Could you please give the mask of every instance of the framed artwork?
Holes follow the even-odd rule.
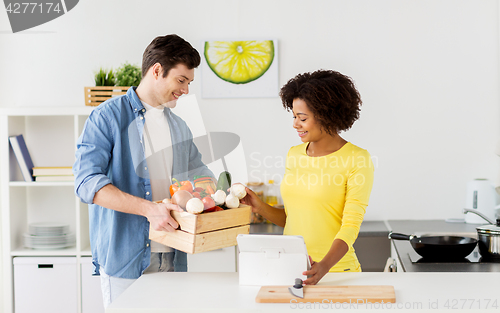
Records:
[[[231,41],[215,40],[202,42],[203,54],[201,69],[202,87],[202,98],[235,98],[278,97],[279,90],[278,81],[278,45],[277,40],[235,40]]]

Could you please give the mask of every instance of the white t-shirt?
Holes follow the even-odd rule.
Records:
[[[149,169],[151,187],[152,191],[152,201],[159,201],[170,197],[169,188],[171,184],[171,176],[173,161],[173,150],[169,125],[168,121],[164,114],[164,106],[153,107],[141,101],[146,109],[145,118],[145,124],[143,134],[146,161]],[[151,252],[171,252],[173,248],[151,241]]]

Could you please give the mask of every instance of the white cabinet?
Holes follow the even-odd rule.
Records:
[[[77,294],[78,294],[76,271],[77,271],[76,261],[76,257],[15,257],[13,261],[14,267],[15,313],[78,313],[78,308]]]
[[[91,256],[88,229],[88,208],[74,195],[74,182],[24,182],[16,159],[9,145],[8,136],[23,134],[28,149],[35,166],[73,166],[77,139],[81,132],[85,121],[93,108],[89,107],[41,107],[39,108],[11,108],[0,109],[0,191],[3,282],[3,313],[14,313],[14,298],[19,299],[19,289],[14,295],[14,275],[20,276],[23,271],[13,271],[13,260],[22,257],[71,257],[75,263],[71,274],[66,275],[64,286],[68,288],[76,288],[76,312],[81,313],[80,261],[82,257]],[[76,237],[76,245],[64,249],[44,250],[27,249],[23,247],[23,234],[28,233],[28,225],[37,222],[54,222],[67,224]],[[58,303],[47,299],[47,303],[58,307]],[[30,298],[18,300],[29,302]]]
[[[91,262],[91,257],[82,257],[81,260],[81,291],[82,313],[104,313],[104,307],[102,294],[101,289],[100,276],[92,276],[93,266]]]

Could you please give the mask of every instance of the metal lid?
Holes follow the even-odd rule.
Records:
[[[477,233],[485,234],[489,234],[500,235],[500,227],[495,225],[487,224],[489,225],[485,225],[477,227],[476,230],[479,232]]]

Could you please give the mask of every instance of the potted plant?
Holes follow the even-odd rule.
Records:
[[[105,70],[101,68],[95,75],[94,77],[95,81],[95,86],[114,86],[115,84],[115,78],[112,68],[108,71]]]
[[[141,68],[135,65],[130,64],[125,62],[121,67],[117,69],[115,74],[116,78],[115,83],[116,86],[138,86],[142,78]]]
[[[94,74],[95,87],[85,87],[85,105],[92,106],[98,106],[98,105],[114,96],[126,94],[127,90],[132,86],[138,86],[141,80],[142,76],[140,67],[127,63],[125,63],[114,72],[111,68],[109,71],[102,68]]]

